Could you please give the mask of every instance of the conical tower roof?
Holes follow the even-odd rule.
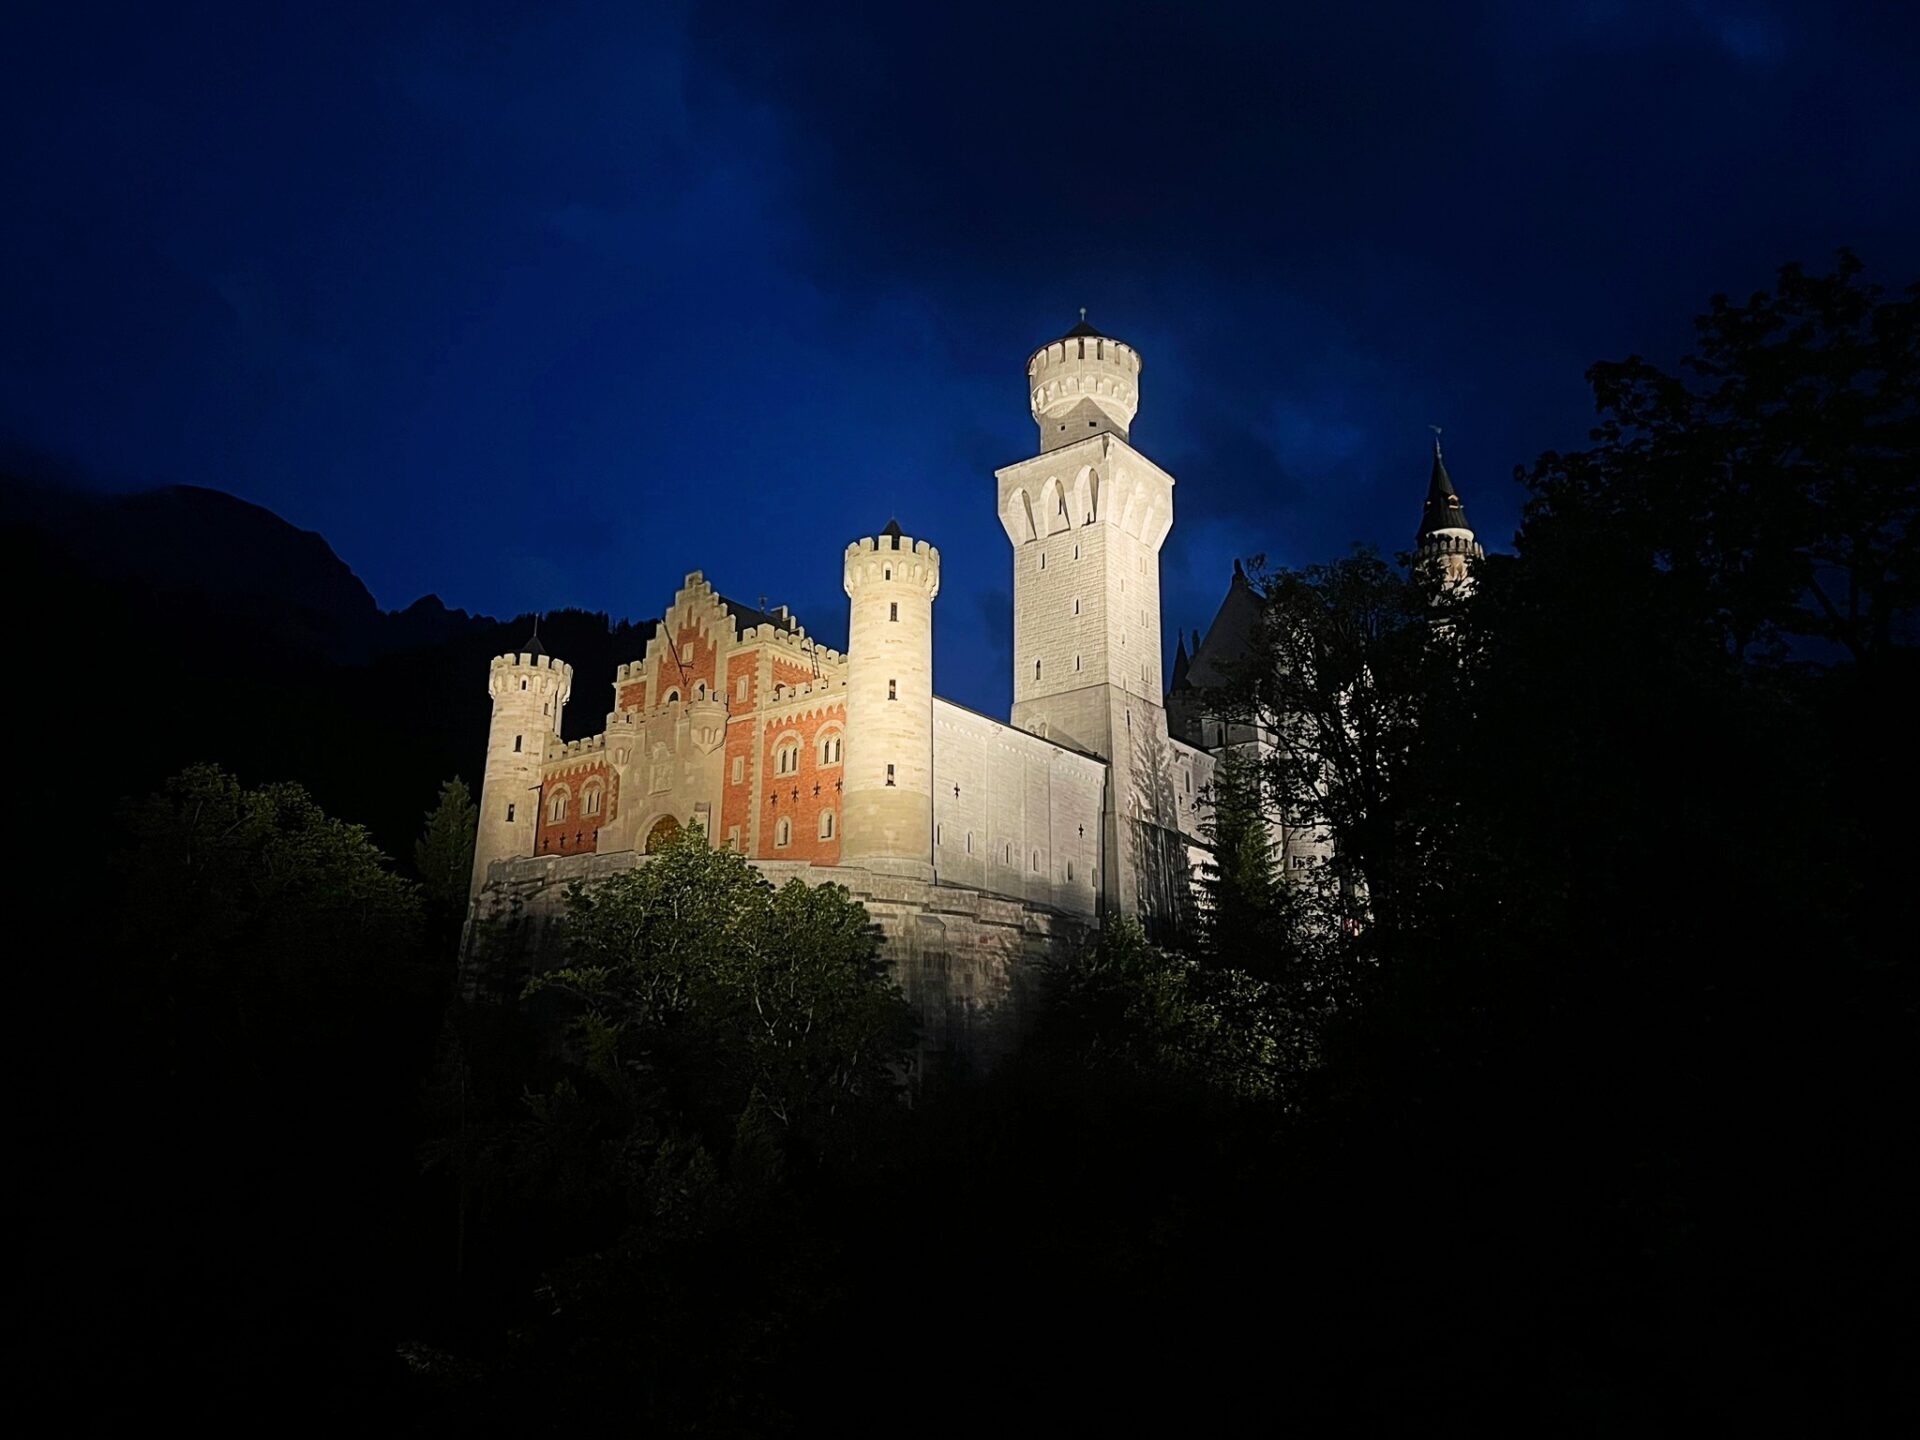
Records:
[[[1434,456],[1429,486],[1417,539],[1424,539],[1436,531],[1450,529],[1471,531],[1462,500],[1455,488],[1444,463],[1437,434],[1434,443]]]

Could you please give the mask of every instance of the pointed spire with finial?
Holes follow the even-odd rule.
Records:
[[[1429,426],[1434,435],[1434,452],[1429,488],[1424,507],[1421,525],[1416,538],[1422,538],[1441,529],[1471,530],[1461,500],[1446,469],[1441,449],[1441,426]]]
[[[1079,322],[1062,338],[1110,338],[1087,321],[1087,307],[1079,306]]]
[[[548,653],[540,639],[539,631],[540,615],[536,611],[533,616],[533,623],[532,634],[528,640],[521,648],[521,653],[528,654],[536,658],[545,657]]]

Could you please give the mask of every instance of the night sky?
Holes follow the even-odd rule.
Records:
[[[1176,521],[1164,555],[1167,636],[1209,621],[1237,554],[1297,565],[1334,557],[1353,539],[1404,549],[1420,512],[1434,423],[1483,541],[1504,545],[1518,516],[1513,465],[1583,440],[1591,415],[1586,365],[1632,352],[1676,360],[1709,294],[1760,289],[1789,258],[1822,267],[1846,244],[1889,286],[1920,277],[1920,26],[1914,6],[1688,0],[1428,4],[872,7],[880,16],[819,5],[25,7],[1,22],[0,439],[16,464],[63,468],[102,488],[188,482],[230,490],[324,534],[388,608],[436,591],[448,604],[496,614],[569,605],[656,616],[691,568],[737,598],[790,604],[826,642],[845,643],[840,549],[893,517],[945,553],[936,648],[940,691],[997,714],[1009,703],[1010,560],[994,511],[992,469],[1034,452],[1022,362],[1078,315],[1137,345],[1146,361],[1134,443],[1177,476]]]

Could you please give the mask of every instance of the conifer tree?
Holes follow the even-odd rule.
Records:
[[[1199,926],[1206,953],[1217,964],[1269,975],[1278,963],[1278,950],[1286,943],[1285,899],[1261,799],[1259,770],[1256,761],[1230,750],[1221,756],[1212,783],[1214,810],[1203,826],[1213,853],[1202,868]]]
[[[464,912],[473,864],[478,810],[463,779],[456,777],[443,783],[436,806],[426,815],[424,829],[414,845],[414,858],[428,902],[440,913]]]

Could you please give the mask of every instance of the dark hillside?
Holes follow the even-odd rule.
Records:
[[[52,691],[38,743],[50,756],[34,779],[46,804],[99,811],[196,761],[217,759],[247,781],[298,780],[330,811],[369,824],[383,850],[404,857],[441,780],[459,773],[478,791],[488,717],[485,675],[489,659],[525,641],[533,619],[468,615],[429,594],[402,611],[386,612],[322,537],[229,494],[188,485],[119,496],[8,479],[4,483],[6,521],[0,530],[18,595],[31,597],[34,649],[52,660]],[[643,652],[652,623],[611,622],[605,614],[564,610],[541,619],[543,641],[576,668],[576,684],[565,727],[568,739],[595,732],[603,723],[614,666]],[[56,758],[62,746],[104,726],[113,737],[110,764],[69,767]]]

